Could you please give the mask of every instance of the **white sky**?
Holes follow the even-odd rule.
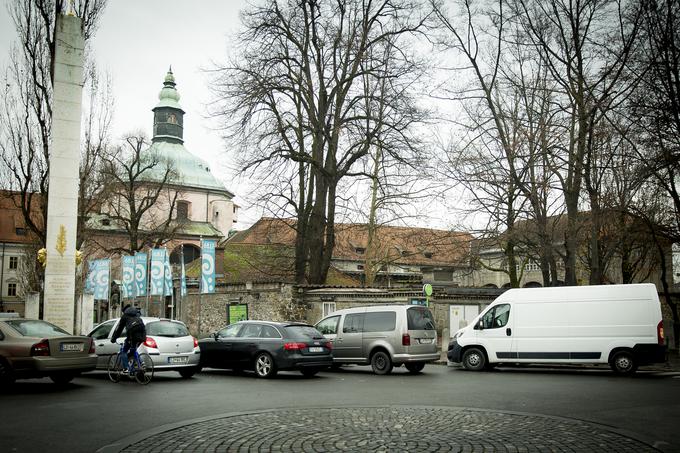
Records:
[[[185,145],[189,151],[209,162],[212,171],[235,196],[235,201],[241,208],[236,229],[245,229],[263,215],[258,208],[251,206],[246,199],[250,191],[246,181],[233,179],[233,173],[229,168],[229,158],[223,141],[214,129],[216,124],[207,117],[206,104],[210,99],[207,76],[202,69],[211,67],[212,62],[226,62],[229,54],[230,38],[240,27],[239,11],[247,5],[247,0],[202,0],[198,3],[175,0],[110,0],[102,17],[95,38],[90,44],[90,51],[100,71],[108,72],[112,77],[115,106],[113,133],[114,139],[126,133],[141,130],[151,137],[153,120],[152,108],[158,103],[158,95],[168,69],[171,65],[180,95],[180,103],[185,111],[184,134]],[[0,67],[6,67],[9,49],[15,38],[15,31],[6,8],[11,0],[0,0]],[[411,223],[438,228],[446,228],[457,222],[451,218],[454,213],[440,204],[436,209],[429,207],[413,207],[423,217]]]
[[[167,70],[171,65],[181,98],[180,103],[185,111],[184,135],[185,145],[189,151],[209,162],[212,171],[236,197],[236,201],[241,207],[237,229],[244,229],[260,217],[260,213],[248,207],[239,195],[241,191],[227,166],[224,143],[217,132],[212,129],[216,126],[207,116],[205,105],[210,99],[207,76],[201,69],[210,67],[212,62],[226,62],[230,38],[240,27],[239,11],[246,5],[246,0],[203,0],[196,2],[173,0],[109,0],[94,40],[90,44],[91,53],[100,71],[108,72],[112,78],[115,103],[113,137],[117,138],[128,132],[143,130],[150,139],[152,134],[153,116],[151,110],[156,104]],[[16,33],[6,8],[11,0],[0,0],[0,67],[6,67],[10,47],[15,40]]]

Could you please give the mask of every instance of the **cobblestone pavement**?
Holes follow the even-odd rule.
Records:
[[[390,406],[386,407],[288,409],[225,415],[160,428],[160,432],[136,435],[130,438],[114,449],[106,448],[99,451],[148,452],[254,452],[258,451],[303,452],[367,451],[380,452],[514,452],[587,452],[591,453],[604,452],[658,452],[649,445],[603,426],[571,419],[537,415],[459,408]]]

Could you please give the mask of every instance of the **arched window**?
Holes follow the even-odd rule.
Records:
[[[185,201],[178,201],[177,204],[176,208],[177,216],[176,215],[177,220],[188,220],[188,217],[189,203]]]
[[[192,244],[183,244],[183,249],[184,263],[187,264],[192,262],[201,257],[200,248]],[[171,252],[170,259],[171,264],[180,264],[181,246],[178,246]]]

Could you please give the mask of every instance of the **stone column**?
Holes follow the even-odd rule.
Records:
[[[75,250],[77,219],[80,148],[80,133],[83,78],[84,42],[81,31],[81,20],[75,16],[58,14],[56,22],[56,49],[54,67],[52,133],[49,164],[49,188],[46,247],[47,255],[44,290],[44,319],[70,332],[74,332],[75,290]]]

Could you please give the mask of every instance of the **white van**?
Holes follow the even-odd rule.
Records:
[[[449,361],[463,364],[466,369],[475,371],[501,363],[526,363],[609,364],[617,374],[629,374],[637,370],[637,366],[665,361],[665,350],[662,315],[656,288],[653,284],[587,286],[510,289],[501,295],[467,326],[456,332],[449,345],[447,356]]]
[[[335,367],[350,364],[371,364],[374,373],[382,375],[390,373],[394,366],[404,365],[409,372],[415,374],[423,370],[426,363],[434,362],[440,358],[437,346],[437,335],[433,315],[427,307],[416,305],[379,305],[338,310],[319,321],[315,326],[324,336],[333,342],[333,362]]]

